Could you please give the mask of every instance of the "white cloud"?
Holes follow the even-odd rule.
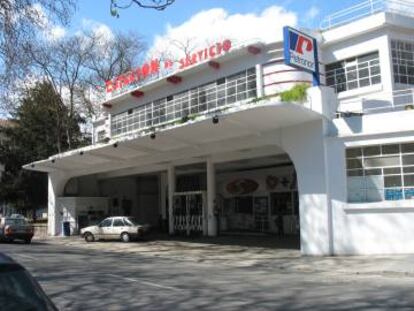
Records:
[[[318,7],[314,6],[313,6],[306,12],[305,17],[305,21],[311,22],[309,21],[311,21],[319,15],[320,11]]]
[[[244,14],[230,14],[222,8],[218,8],[202,11],[194,15],[187,21],[180,25],[176,26],[167,25],[167,29],[163,35],[156,36],[153,46],[149,51],[149,55],[157,55],[166,51],[171,55],[178,56],[182,56],[183,52],[182,48],[177,47],[177,45],[187,45],[194,49],[204,46],[217,40],[227,39],[231,39],[235,45],[255,40],[259,41],[268,42],[276,41],[282,39],[282,30],[283,26],[288,25],[295,26],[297,23],[297,15],[293,12],[288,11],[279,6],[272,6],[257,14],[252,13]]]
[[[110,41],[112,41],[114,37],[114,35],[110,27],[103,23],[88,19],[83,19],[82,22],[82,28],[87,31],[90,31],[94,37],[98,38],[102,41],[100,43],[103,45]]]
[[[54,26],[50,29],[45,31],[44,34],[45,38],[49,41],[57,41],[64,37],[66,34],[66,30],[64,27],[60,26]]]

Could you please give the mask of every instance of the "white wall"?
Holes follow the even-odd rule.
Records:
[[[108,210],[109,202],[108,198],[90,197],[60,197],[56,199],[57,211],[57,216],[56,220],[58,223],[58,230],[55,235],[63,235],[63,222],[70,222],[70,227],[71,235],[78,234],[79,230],[78,221],[77,217],[80,215],[87,215],[88,211],[100,212],[104,215],[106,215]]]

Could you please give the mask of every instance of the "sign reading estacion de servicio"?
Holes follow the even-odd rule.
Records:
[[[144,63],[144,64],[124,74],[118,76],[110,80],[105,81],[106,93],[120,92],[121,93],[128,90],[131,85],[135,87],[140,85],[144,82],[148,82],[153,77],[160,77],[161,72],[169,74],[177,70],[182,70],[203,61],[211,59],[228,52],[232,47],[232,42],[229,40],[224,40],[186,56],[178,60],[178,62],[174,62],[171,60],[165,60],[161,61],[158,59],[153,59]]]

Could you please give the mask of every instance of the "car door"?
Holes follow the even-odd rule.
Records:
[[[115,218],[113,222],[112,233],[113,231],[113,238],[119,238],[121,234],[121,233],[125,231],[125,226],[124,222],[122,218]]]
[[[104,220],[99,224],[99,231],[98,236],[99,234],[99,239],[107,239],[111,238],[112,228],[112,224],[113,220],[112,218],[108,218]]]

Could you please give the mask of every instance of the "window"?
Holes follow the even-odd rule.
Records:
[[[97,136],[97,142],[99,142],[103,141],[106,137],[106,131],[104,130],[100,130],[102,131],[98,131]]]
[[[414,199],[414,143],[406,143],[402,144],[379,145],[351,148],[346,150],[348,197],[348,202],[371,202],[389,200],[393,200]]]
[[[393,71],[394,79],[395,83],[414,85],[414,41],[410,42],[397,40],[391,40],[391,47],[393,67]]]
[[[253,200],[252,196],[246,196],[244,197],[235,197],[235,213],[246,214],[253,214]]]
[[[379,60],[379,54],[378,51],[371,53],[351,58],[341,61],[326,65],[325,69],[326,73],[326,85],[334,87],[334,88],[337,93],[345,91],[381,83],[381,78]]]
[[[124,223],[122,219],[114,219],[113,226],[116,227],[123,227],[124,225]]]
[[[112,224],[112,219],[107,219],[103,220],[100,224],[99,227],[110,227]]]
[[[224,106],[228,105],[251,98],[255,98],[257,93],[256,88],[256,72],[254,67],[240,72],[182,92],[162,98],[146,104],[112,116],[111,124],[112,136],[116,136],[137,130],[141,130],[162,125],[179,120],[183,117],[218,110]]]

